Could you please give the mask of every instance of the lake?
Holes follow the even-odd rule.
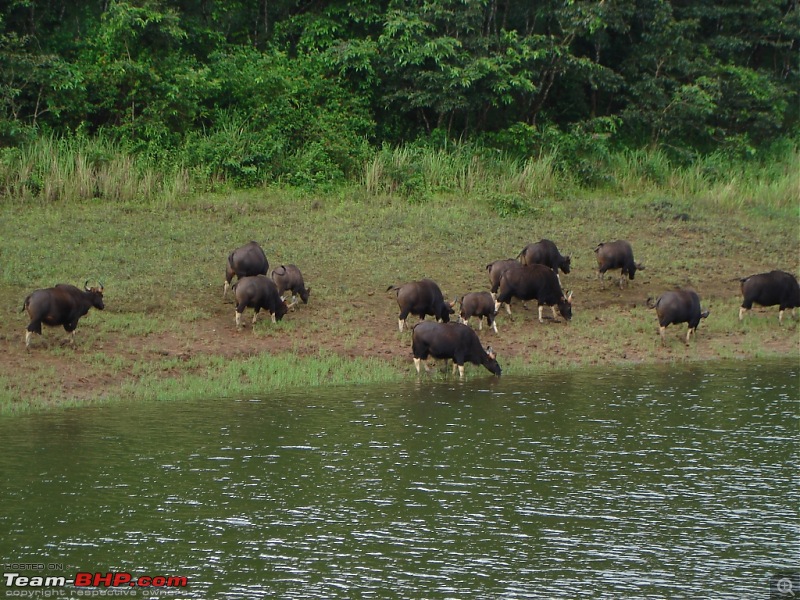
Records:
[[[631,367],[495,379],[481,368],[468,369],[467,380],[425,377],[390,386],[339,387],[250,398],[220,398],[184,403],[120,404],[1,418],[0,556],[6,573],[74,578],[77,573],[124,573],[134,577],[186,577],[187,587],[133,587],[107,588],[103,580],[95,591],[182,598],[637,598],[769,598],[769,577],[800,568],[798,465],[800,366],[796,360],[730,362]],[[5,596],[23,589],[5,576]],[[93,589],[66,585],[64,598]]]

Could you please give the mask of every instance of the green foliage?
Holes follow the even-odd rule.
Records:
[[[529,201],[525,197],[518,193],[507,193],[505,194],[497,193],[489,196],[489,203],[492,207],[495,213],[502,218],[527,216],[535,213],[536,211]]]
[[[720,151],[732,160],[755,159],[775,138],[791,137],[800,125],[800,77],[796,59],[800,36],[800,11],[787,0],[711,0],[702,3],[631,0],[611,2],[464,2],[459,0],[307,3],[223,1],[169,3],[164,0],[54,0],[46,3],[14,1],[0,7],[0,145],[21,147],[41,135],[109,137],[156,163],[181,162],[206,181],[250,187],[278,181],[307,188],[329,185],[359,177],[374,148],[458,140],[500,150],[516,160],[550,156],[562,174],[589,188],[619,186],[608,173],[614,151],[657,147],[684,165]],[[437,191],[435,169],[449,169],[444,159],[437,165],[396,166],[391,187],[417,200]],[[464,167],[459,185],[468,187],[474,172]],[[44,185],[33,177],[29,188]]]

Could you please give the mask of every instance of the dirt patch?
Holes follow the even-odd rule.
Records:
[[[235,360],[286,353],[312,357],[324,351],[351,358],[369,356],[384,360],[411,375],[410,333],[397,331],[397,306],[393,292],[365,294],[345,305],[333,305],[313,293],[308,305],[299,305],[277,327],[262,313],[254,329],[250,323],[251,311],[246,312],[245,326],[238,332],[235,327],[233,305],[211,294],[200,300],[209,306],[208,315],[166,330],[143,335],[110,332],[100,335],[94,333],[105,316],[92,312],[80,322],[75,348],[67,343],[63,329],[45,328],[43,338],[35,337],[31,350],[24,350],[24,315],[18,313],[0,323],[0,374],[12,396],[48,398],[50,403],[79,402],[118,395],[123,383],[137,380],[143,373],[152,378],[168,378],[203,372],[206,357]],[[687,346],[683,342],[686,326],[669,327],[666,346],[661,346],[654,311],[645,308],[646,297],[655,284],[643,276],[622,290],[609,281],[604,290],[593,276],[561,276],[565,286],[575,291],[574,320],[568,325],[545,310],[545,323],[538,323],[535,301],[525,309],[515,301],[511,317],[502,312],[498,317],[499,335],[485,327],[478,333],[486,345],[493,345],[501,362],[559,368],[577,364],[672,362],[676,360],[710,360],[722,358],[745,358],[760,355],[798,355],[797,321],[786,315],[782,326],[778,324],[777,307],[756,309],[743,324],[738,324],[736,287],[729,278],[718,275],[703,283],[703,301],[712,305],[712,316],[701,324],[697,338]],[[408,318],[409,326],[417,322],[417,317]]]

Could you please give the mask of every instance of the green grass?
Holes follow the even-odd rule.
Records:
[[[266,393],[289,389],[358,383],[384,383],[400,379],[400,373],[389,364],[375,359],[351,359],[327,353],[322,353],[314,357],[301,357],[290,354],[254,357],[244,360],[230,361],[217,357],[209,357],[196,361],[187,367],[199,372],[182,375],[173,379],[162,379],[156,371],[143,369],[137,372],[137,378],[123,385],[120,392],[122,397],[140,400],[176,400],[203,397],[233,397],[262,396]],[[166,370],[179,366],[185,370],[187,366],[172,362],[161,366]]]

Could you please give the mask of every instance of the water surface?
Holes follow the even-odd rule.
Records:
[[[388,387],[349,387],[181,403],[106,406],[0,419],[4,451],[0,457],[0,559],[4,562],[57,563],[68,577],[79,571],[186,576],[190,583],[176,598],[468,598],[768,598],[768,576],[800,567],[797,471],[798,361],[649,367],[562,373],[533,378],[507,377],[497,380],[473,368],[467,381],[422,379]]]

